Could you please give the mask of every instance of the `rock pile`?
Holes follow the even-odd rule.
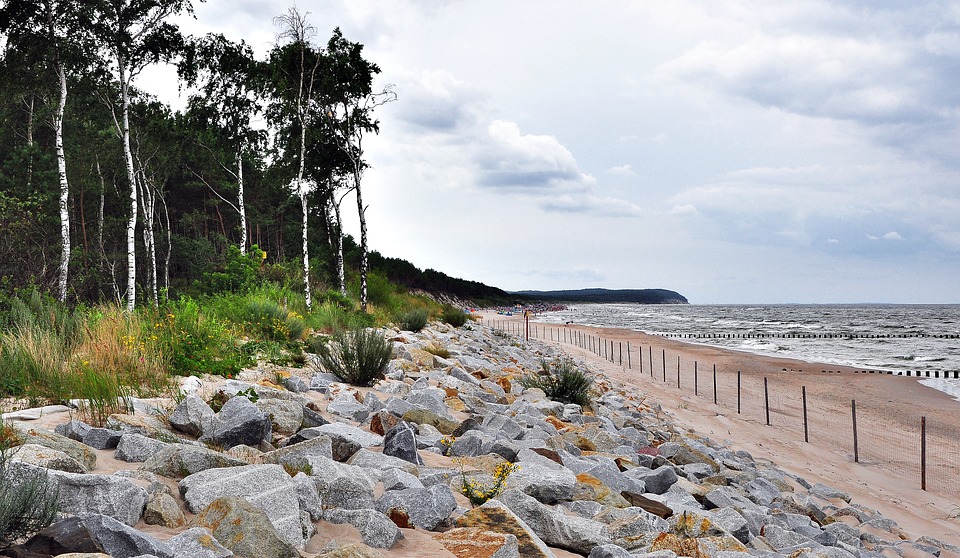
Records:
[[[102,429],[74,420],[62,422],[53,432],[30,427],[31,411],[6,417],[23,432],[24,444],[10,451],[6,490],[41,471],[58,491],[63,519],[25,543],[4,551],[7,556],[36,557],[81,553],[118,558],[300,557],[319,526],[338,522],[356,527],[363,544],[328,545],[317,557],[380,556],[413,529],[428,532],[454,557],[553,557],[555,548],[594,558],[643,556],[864,558],[958,554],[959,549],[932,538],[909,539],[890,518],[853,502],[849,494],[787,474],[771,464],[679,429],[655,403],[599,377],[595,381],[596,398],[589,408],[551,401],[539,389],[525,389],[518,379],[541,369],[541,360],[561,358],[557,348],[535,342],[524,343],[474,324],[457,330],[440,324],[419,333],[387,331],[396,348],[385,379],[369,390],[352,387],[312,368],[277,375],[283,386],[263,381],[264,373],[250,370],[220,388],[230,397],[216,413],[200,395],[188,395],[166,407],[136,400],[134,415],[112,415]],[[464,483],[492,484],[496,466],[507,461],[518,465],[501,494],[472,509],[459,492]],[[96,449],[110,451],[129,466],[109,475],[96,473]],[[143,532],[148,524],[177,534],[163,540]],[[425,349],[443,347],[450,355],[441,359]]]

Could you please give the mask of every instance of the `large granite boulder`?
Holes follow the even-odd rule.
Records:
[[[400,530],[392,520],[379,511],[368,509],[357,510],[329,509],[324,512],[323,517],[329,522],[338,524],[347,523],[355,527],[360,533],[364,544],[376,548],[392,548],[403,536]]]
[[[277,531],[270,519],[264,511],[243,498],[234,496],[226,496],[214,500],[194,518],[196,526],[209,529],[217,541],[238,556],[247,556],[261,558],[300,558],[301,554],[294,545],[283,538]]]
[[[418,489],[414,488],[386,492],[377,502],[377,509],[386,514],[391,508],[404,508],[408,513],[411,523],[417,527],[427,530],[432,530],[450,518],[451,513],[456,509],[457,503],[449,487],[442,485],[434,485],[427,488]]]
[[[194,513],[199,513],[210,505],[216,499],[227,496],[244,498],[249,503],[264,511],[281,537],[288,542],[300,548],[304,543],[297,484],[279,465],[266,465],[253,465],[207,470],[189,475],[180,481],[179,486],[181,495],[189,510]]]
[[[270,418],[245,396],[234,396],[227,401],[205,429],[199,441],[227,449],[239,445],[247,445],[253,447],[259,447],[262,442],[269,442],[272,430]]]
[[[207,403],[197,396],[193,395],[184,398],[170,414],[168,420],[172,428],[193,437],[200,437],[208,426],[212,423],[215,416],[215,413]]]
[[[203,447],[184,444],[170,444],[149,458],[141,465],[141,469],[170,478],[182,478],[207,469],[230,467],[248,465],[245,461],[230,457],[222,453]]]
[[[383,446],[383,454],[386,455],[396,457],[417,465],[423,465],[424,463],[417,450],[417,445],[416,432],[413,426],[409,423],[401,421],[395,426],[386,432],[384,436]]]
[[[560,509],[544,505],[534,498],[516,489],[509,489],[499,495],[497,499],[524,521],[543,541],[552,546],[583,554],[589,554],[594,547],[612,543],[612,538],[606,525],[593,520],[566,514]]]

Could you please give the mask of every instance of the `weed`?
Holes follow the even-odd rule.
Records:
[[[59,493],[55,486],[49,485],[46,471],[35,469],[30,472],[13,472],[10,466],[12,457],[17,450],[13,446],[13,440],[4,435],[0,443],[0,510],[0,549],[8,547],[20,540],[50,525],[59,513]],[[9,428],[0,422],[0,432],[7,432]]]
[[[466,496],[471,503],[476,506],[481,505],[500,494],[503,490],[510,474],[519,469],[519,466],[508,462],[499,463],[493,473],[493,484],[489,486],[473,478],[468,478],[463,469],[461,461],[461,485],[460,492]]]
[[[383,374],[392,354],[392,346],[377,330],[358,329],[347,332],[336,332],[331,342],[321,346],[318,355],[323,369],[334,374],[351,385],[368,386],[383,378]]]
[[[397,320],[401,329],[413,332],[420,332],[426,325],[429,318],[429,311],[424,308],[414,308],[403,313]]]
[[[284,470],[289,476],[293,477],[302,472],[308,475],[313,475],[313,469],[311,465],[306,462],[294,464],[295,463],[286,462],[282,464]]]
[[[467,314],[455,307],[448,305],[443,308],[441,316],[442,321],[456,328],[463,326],[467,321]]]
[[[551,363],[545,360],[541,361],[542,370],[540,374],[521,378],[520,383],[526,387],[540,388],[552,400],[564,403],[574,403],[585,407],[590,401],[590,389],[592,385],[592,379],[584,372],[577,368],[570,359],[561,359]]]

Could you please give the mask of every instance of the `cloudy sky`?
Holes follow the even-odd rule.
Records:
[[[365,145],[372,168],[365,177],[371,247],[386,255],[509,290],[600,287],[674,289],[696,303],[859,302],[960,302],[960,4],[945,1],[761,0],[581,1],[299,0],[324,43],[336,25],[382,68],[378,85],[394,84],[399,100],[380,109],[381,134]],[[286,10],[283,3],[259,0],[210,0],[196,6],[196,19],[181,22],[188,33],[221,32],[265,53],[276,39],[272,18]]]

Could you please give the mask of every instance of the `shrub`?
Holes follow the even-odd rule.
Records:
[[[441,320],[450,325],[458,328],[462,326],[466,323],[467,319],[466,313],[459,309],[452,306],[445,306],[441,315]]]
[[[55,487],[49,485],[46,473],[40,470],[30,473],[19,473],[15,475],[10,467],[10,459],[15,451],[12,437],[0,433],[0,549],[6,548],[20,540],[50,525],[56,518],[59,508],[59,494]],[[0,432],[6,432],[10,428],[0,422]]]
[[[404,330],[414,332],[420,332],[426,325],[429,318],[429,313],[427,309],[423,308],[414,308],[403,313],[398,320],[398,325]]]
[[[573,362],[567,359],[562,359],[551,364],[545,360],[541,361],[542,371],[539,375],[524,377],[520,381],[523,386],[542,389],[547,397],[552,400],[564,403],[574,403],[585,407],[590,401],[590,389],[592,385],[592,380],[587,374],[576,367]]]
[[[439,357],[445,359],[449,358],[451,354],[447,348],[441,345],[434,343],[432,343],[424,347],[424,350],[429,353]]]
[[[235,333],[222,321],[202,310],[198,302],[185,298],[169,305],[155,314],[148,340],[153,344],[158,355],[169,368],[170,373],[183,376],[209,374],[224,376],[236,375],[243,367],[253,363],[248,353],[244,352]]]
[[[494,482],[489,486],[473,478],[468,478],[464,472],[461,464],[461,485],[460,492],[465,495],[474,506],[481,505],[500,494],[505,487],[507,479],[511,473],[519,469],[519,466],[508,462],[501,462],[495,469],[493,475]]]
[[[334,374],[351,385],[370,386],[383,377],[384,371],[391,357],[392,347],[382,334],[375,330],[358,329],[345,332],[341,331],[335,332],[330,342],[320,346],[318,355],[323,369]]]

